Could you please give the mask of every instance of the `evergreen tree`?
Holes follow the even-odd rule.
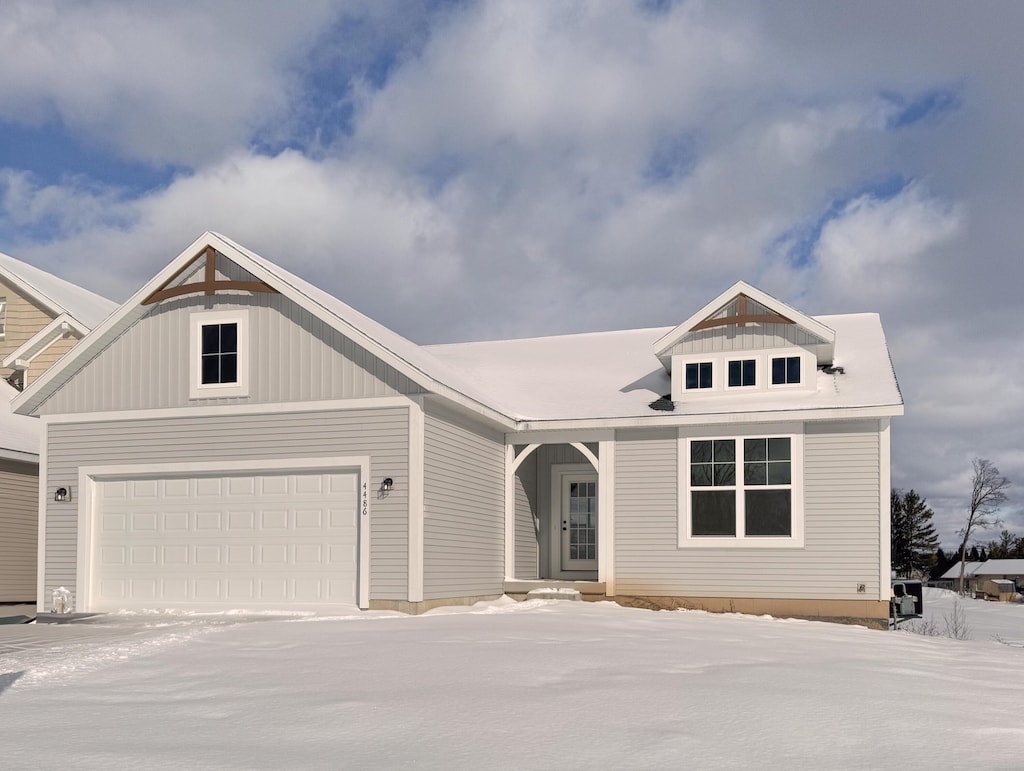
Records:
[[[938,544],[938,538],[931,520],[935,513],[927,506],[926,500],[913,491],[892,490],[891,495],[891,553],[892,565],[900,575],[909,576],[920,574],[935,565],[936,551]]]
[[[968,561],[973,562],[980,562],[980,555],[976,545],[971,547],[968,557]]]

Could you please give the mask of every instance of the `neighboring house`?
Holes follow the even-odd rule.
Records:
[[[982,562],[967,561],[964,574],[966,584],[965,589],[970,592],[983,591],[985,582],[991,579],[1008,579],[1014,582],[1017,587],[1024,587],[1024,559],[992,559]],[[941,576],[941,580],[954,582],[954,589],[958,588],[957,583],[960,577],[960,562],[958,562]]]
[[[44,372],[94,325],[115,308],[116,304],[32,266],[0,253],[0,602],[35,602],[37,595],[38,465],[40,426],[37,420],[10,413],[10,403],[19,388]]]
[[[687,607],[886,623],[889,597],[889,421],[904,410],[877,314],[810,317],[741,282],[675,327],[427,347],[412,343],[291,273],[215,233],[201,236],[15,401],[18,413],[42,416],[46,428],[43,472],[45,557],[39,597],[62,585],[73,591],[78,609],[320,607],[344,604],[411,611],[554,586],[574,586],[588,594],[651,607]]]

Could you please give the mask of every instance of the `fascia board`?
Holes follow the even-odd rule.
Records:
[[[39,461],[39,454],[26,452],[10,449],[0,448],[0,458],[38,465]]]
[[[664,357],[667,351],[686,333],[739,294],[743,294],[786,317],[830,343],[834,343],[836,337],[834,330],[770,295],[743,281],[739,281],[654,343],[655,354],[659,359]]]
[[[65,323],[83,337],[90,331],[68,313],[62,313],[38,332],[27,340],[17,349],[7,356],[0,365],[6,368],[11,368],[16,360],[21,359],[30,361],[41,353],[64,334],[63,327]]]
[[[777,410],[761,412],[697,414],[622,418],[610,418],[558,420],[523,420],[518,423],[516,430],[526,432],[563,430],[576,431],[604,429],[659,428],[678,426],[743,424],[768,422],[867,419],[902,416],[905,412],[903,404],[856,407],[817,408],[799,410]]]

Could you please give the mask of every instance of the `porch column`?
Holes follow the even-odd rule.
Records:
[[[614,439],[599,441],[598,476],[598,581],[605,583],[605,592],[607,596],[615,596],[614,543],[614,526],[615,522],[614,501],[614,467],[615,445]]]

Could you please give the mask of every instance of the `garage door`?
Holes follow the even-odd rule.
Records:
[[[357,603],[358,566],[358,471],[334,473],[303,473],[214,475],[186,478],[141,478],[97,480],[91,607],[99,611],[126,608],[181,608],[214,609],[318,607]]]

